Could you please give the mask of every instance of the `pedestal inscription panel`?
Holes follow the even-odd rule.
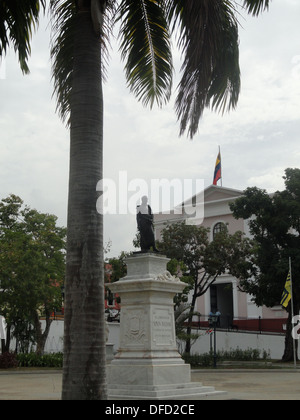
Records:
[[[175,345],[175,339],[173,318],[174,316],[169,309],[153,309],[152,325],[152,329],[153,341],[156,346],[166,346]]]

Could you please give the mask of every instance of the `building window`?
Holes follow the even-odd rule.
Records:
[[[217,233],[225,232],[227,229],[226,225],[224,223],[220,222],[216,224],[213,229],[213,238],[215,238],[215,235],[219,234]]]

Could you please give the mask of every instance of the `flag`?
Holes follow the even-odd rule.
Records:
[[[213,185],[217,185],[218,180],[221,179],[221,154],[219,150],[218,156],[216,161],[215,170],[214,174]]]
[[[284,307],[286,308],[287,307],[292,295],[291,294],[291,277],[290,272],[289,272],[285,285],[281,300],[280,304]]]

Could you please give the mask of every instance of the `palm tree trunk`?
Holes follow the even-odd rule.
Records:
[[[71,133],[68,217],[67,260],[65,295],[65,318],[63,384],[62,400],[79,400],[106,399],[106,371],[104,305],[103,246],[103,219],[96,209],[96,184],[102,177],[103,121],[103,97],[101,81],[101,56],[100,39],[94,34],[90,10],[79,11],[74,31],[75,41],[75,59],[71,103]]]

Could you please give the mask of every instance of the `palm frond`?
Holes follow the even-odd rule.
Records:
[[[28,60],[31,52],[30,43],[32,35],[32,31],[37,26],[41,9],[45,9],[46,5],[45,0],[1,0],[0,5],[0,58],[5,55],[11,42],[18,55],[18,57],[21,69],[24,73],[29,73]]]
[[[52,62],[52,76],[54,84],[54,93],[57,98],[57,110],[62,120],[69,125],[70,121],[70,104],[72,88],[72,79],[74,60],[74,27],[78,10],[76,1],[72,0],[50,0],[50,7],[52,22],[51,54]],[[108,0],[106,3],[106,7],[101,29],[99,46],[102,50],[102,77],[105,78],[105,65],[108,60],[108,56],[109,34],[112,29],[111,23],[115,10],[114,1]]]
[[[145,105],[152,107],[155,101],[160,106],[168,101],[171,94],[173,70],[171,48],[168,26],[165,15],[164,3],[158,0],[123,0],[118,11],[118,18],[121,22],[120,33],[120,37],[122,40],[120,48],[122,59],[126,62],[125,67],[126,79],[131,90],[140,101]]]
[[[211,104],[212,108],[223,113],[227,110],[234,109],[236,106],[238,101],[240,90],[240,78],[239,55],[239,46],[238,29],[236,25],[233,25],[229,22],[223,26],[222,38],[220,40],[220,45],[216,59],[216,64],[213,70],[211,84],[208,92],[207,105]]]
[[[53,62],[52,67],[52,77],[54,84],[54,94],[56,94],[57,102],[57,110],[62,120],[69,123],[70,109],[70,98],[72,86],[72,78],[74,51],[74,33],[73,29],[75,24],[76,12],[76,6],[73,0],[51,0],[50,5],[50,9],[52,21],[51,52],[51,57]]]
[[[248,12],[249,13],[250,13],[254,16],[256,16],[266,9],[268,9],[269,8],[270,0],[244,0],[244,6]]]
[[[111,47],[110,41],[116,18],[116,14],[117,8],[115,0],[105,0],[106,7],[105,8],[105,12],[103,18],[102,30],[101,37],[102,59],[101,66],[102,64],[102,77],[104,81],[106,81],[107,75],[107,69],[109,62],[109,50]]]
[[[198,129],[199,121],[206,107],[212,106],[214,110],[228,110],[236,105],[240,89],[240,75],[238,55],[238,24],[235,17],[234,8],[230,1],[218,0],[213,1],[209,0],[168,0],[168,13],[169,21],[173,23],[173,31],[179,27],[180,36],[178,42],[184,56],[182,68],[182,77],[178,89],[178,95],[176,101],[176,110],[180,125],[180,132],[181,136],[187,129],[190,138],[194,136]]]

